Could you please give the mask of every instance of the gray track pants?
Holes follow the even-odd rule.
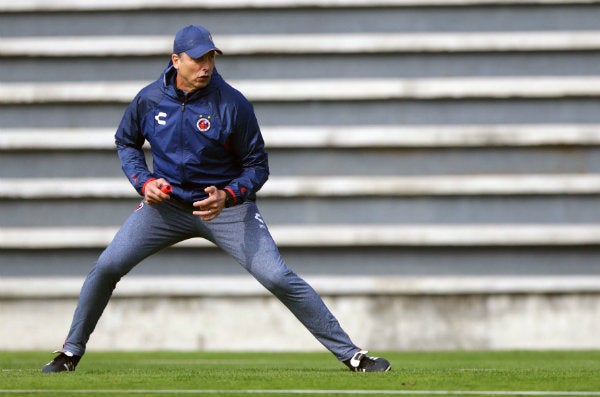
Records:
[[[348,359],[358,350],[319,296],[306,282],[286,266],[254,202],[248,202],[224,210],[218,217],[207,223],[191,213],[192,207],[170,200],[158,205],[143,205],[128,218],[109,245],[100,256],[83,284],[78,303],[64,349],[78,355],[83,355],[87,342],[106,306],[118,281],[143,259],[170,245],[189,238],[198,237],[210,240],[230,255],[283,303],[317,339],[341,361]]]

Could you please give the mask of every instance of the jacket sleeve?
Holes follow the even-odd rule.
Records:
[[[130,182],[139,194],[143,196],[143,186],[149,180],[154,178],[150,171],[146,162],[143,147],[145,140],[144,136],[141,131],[139,106],[140,96],[138,95],[127,108],[122,119],[115,135],[115,141],[119,158],[124,172]]]
[[[267,180],[269,175],[268,156],[265,150],[264,143],[252,105],[247,102],[246,106],[239,106],[234,124],[235,128],[230,137],[231,148],[239,160],[242,168],[241,174],[227,185],[224,189],[228,191],[233,197],[235,201],[234,204],[239,204],[249,199],[255,198],[256,194]]]

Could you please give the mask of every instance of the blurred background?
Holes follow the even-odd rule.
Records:
[[[119,226],[141,201],[122,173],[112,138],[125,108],[140,88],[157,78],[169,61],[174,33],[189,23],[207,27],[225,55],[217,57],[217,70],[253,102],[269,152],[271,177],[259,195],[259,206],[289,266],[313,285],[358,345],[373,350],[496,349],[600,349],[600,209],[600,0],[235,0],[0,1],[0,349],[55,349],[64,340],[84,277]],[[161,252],[141,263],[119,286],[88,347],[97,350],[316,350],[321,347],[289,312],[247,275],[237,263],[206,242],[193,240]]]

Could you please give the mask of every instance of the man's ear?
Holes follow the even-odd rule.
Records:
[[[172,54],[171,57],[172,63],[175,69],[178,69],[179,65],[180,58],[179,58],[178,54]]]

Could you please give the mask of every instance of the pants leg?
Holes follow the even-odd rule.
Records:
[[[144,205],[133,213],[125,222],[117,233],[112,241],[99,257],[83,284],[69,333],[65,342],[64,349],[80,356],[84,354],[88,340],[104,310],[119,280],[145,258],[158,251],[177,242],[189,237],[194,224],[193,216],[183,212],[175,206],[167,202],[156,206]]]
[[[276,245],[269,232],[255,203],[246,203],[224,210],[217,218],[210,222],[202,223],[210,231],[211,239],[220,247],[231,255],[264,286],[280,300],[315,337],[322,344],[329,350],[341,361],[351,358],[358,349],[340,325],[338,321],[326,306],[321,298],[309,284],[290,269],[283,260]]]

